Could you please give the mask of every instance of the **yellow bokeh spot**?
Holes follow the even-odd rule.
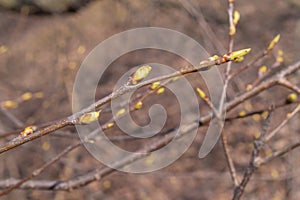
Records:
[[[265,152],[266,156],[271,156],[273,154],[272,150],[268,148],[269,149],[265,149]]]
[[[276,195],[276,196],[273,197],[272,200],[282,200],[282,198],[281,197]]]
[[[291,113],[287,113],[286,116],[288,118],[290,118],[294,115]]]
[[[244,111],[240,111],[239,113],[239,117],[243,117],[246,116],[246,112]]]
[[[152,155],[151,155],[147,157],[145,161],[145,164],[148,165],[148,166],[153,164],[155,159]]]
[[[42,92],[38,92],[34,94],[34,97],[37,98],[43,98],[44,97],[44,93]]]
[[[249,91],[254,87],[250,84],[248,84],[246,87],[246,91]]]
[[[86,51],[86,47],[82,45],[80,45],[77,49],[77,53],[80,54],[84,54]]]
[[[5,102],[1,103],[1,107],[5,109],[6,108],[15,108],[19,105],[13,101],[9,100],[7,101],[3,101]]]
[[[105,180],[103,183],[103,187],[106,189],[112,188],[111,187],[111,182],[109,180]]]
[[[260,132],[256,132],[254,135],[255,140],[256,139],[260,138],[261,134]]]
[[[22,97],[22,98],[24,101],[29,100],[32,98],[32,93],[31,92],[27,92],[23,94]]]
[[[51,147],[50,143],[45,141],[45,142],[42,143],[42,148],[44,151],[48,151]]]
[[[273,169],[271,172],[271,174],[272,178],[276,179],[279,178],[279,172],[277,170]]]
[[[261,120],[261,116],[258,114],[254,114],[252,117],[255,122],[259,122]]]
[[[68,65],[70,69],[74,70],[75,69],[77,68],[77,63],[74,61],[70,61]]]
[[[251,103],[250,102],[246,102],[244,105],[245,110],[248,111],[252,111],[253,107]]]
[[[268,111],[264,111],[261,115],[261,116],[263,119],[267,119],[269,115],[269,112]]]
[[[4,45],[0,45],[0,53],[4,53],[8,52],[8,47]]]

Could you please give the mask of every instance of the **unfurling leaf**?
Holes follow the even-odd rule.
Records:
[[[143,66],[139,68],[132,74],[131,79],[131,83],[135,85],[136,84],[140,81],[144,79],[150,72],[152,68],[150,67],[152,66],[146,65]]]
[[[80,125],[81,124],[89,124],[97,120],[98,120],[98,119],[100,115],[101,110],[98,111],[86,113],[81,116],[78,121]]]
[[[273,49],[275,45],[279,42],[280,38],[280,34],[278,34],[270,43],[267,49],[267,51],[269,51]]]
[[[233,53],[226,54],[223,56],[229,56],[229,60],[234,61],[238,59],[240,59],[240,57],[242,57],[248,54],[251,50],[251,48],[246,48],[248,49],[244,49],[232,52]]]

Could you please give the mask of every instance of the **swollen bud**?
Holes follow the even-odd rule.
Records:
[[[165,88],[162,87],[160,88],[156,91],[156,94],[161,94],[165,92]]]
[[[246,55],[251,51],[251,48],[246,48],[248,49],[244,49],[236,51],[235,51],[228,55],[230,60],[233,61],[237,60]]]
[[[233,24],[236,25],[237,25],[240,19],[240,15],[239,11],[235,10],[233,16]]]
[[[268,69],[267,66],[264,65],[260,67],[258,71],[258,74],[260,77],[264,75]]]
[[[136,103],[135,108],[136,110],[141,109],[143,104],[142,101],[140,101]]]
[[[124,114],[126,110],[123,108],[117,111],[119,112],[116,113],[116,117],[119,117]]]
[[[5,101],[1,103],[1,107],[4,109],[11,108],[15,108],[19,105],[15,102],[10,100],[6,100],[8,101]]]
[[[146,65],[145,65],[141,67],[136,70],[131,76],[131,83],[135,85],[136,84],[140,81],[144,79],[150,72],[152,68],[150,67],[152,66]]]
[[[206,93],[205,95],[204,91],[199,88],[196,88],[198,94],[201,99],[205,99],[206,97]]]
[[[33,133],[37,130],[37,127],[32,125],[30,126],[28,126],[25,128],[24,129],[20,134],[22,137],[25,137]]]
[[[267,49],[267,51],[269,51],[273,49],[275,45],[279,42],[280,36],[280,34],[278,34],[270,43]]]
[[[152,83],[150,87],[152,89],[150,90],[155,90],[159,85],[160,87],[160,82],[158,81],[153,83]]]
[[[33,96],[32,93],[28,92],[27,92],[23,94],[21,98],[25,101],[30,100],[32,97]]]
[[[98,120],[98,119],[100,115],[101,110],[98,111],[86,113],[81,116],[78,121],[78,123],[83,125],[92,123],[93,122],[97,120]]]
[[[296,93],[292,93],[290,94],[289,94],[286,100],[287,103],[292,103],[296,101],[297,99],[297,94]]]

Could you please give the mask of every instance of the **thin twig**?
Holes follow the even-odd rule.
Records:
[[[68,190],[84,186],[94,181],[99,180],[103,177],[110,174],[116,170],[114,169],[106,167],[101,169],[96,169],[95,171],[67,181],[38,181],[30,182],[30,184],[25,183],[19,188],[26,189],[30,188],[33,189],[59,190]],[[225,106],[228,111],[230,110],[245,100],[256,95],[260,92],[270,87],[276,83],[279,78],[286,76],[292,73],[300,67],[300,61],[280,71],[251,90],[239,96],[235,99],[231,101]],[[125,158],[121,161],[117,161],[115,164],[116,168],[122,167],[136,160],[144,157],[148,155],[152,151],[166,144],[174,138],[176,131],[173,131],[166,135],[162,138],[146,147],[138,151],[130,157]],[[0,182],[0,186],[6,188],[16,183],[16,180],[8,179]],[[200,124],[203,124],[211,119],[211,114],[205,116],[200,119]],[[193,125],[187,127],[185,134],[187,133],[195,128],[198,128],[199,124],[197,126]],[[246,171],[245,174],[251,174],[254,172]],[[184,133],[179,136],[182,137]]]
[[[283,148],[284,149],[278,150],[275,152],[274,152],[269,156],[268,156],[265,158],[260,159],[258,163],[256,164],[263,165],[264,165],[268,163],[278,157],[282,156],[291,151],[300,146],[300,141],[299,141],[295,143]]]
[[[6,195],[15,189],[19,187],[26,182],[33,178],[37,176],[41,173],[51,165],[56,162],[62,157],[66,154],[68,153],[82,144],[81,142],[78,142],[70,146],[65,149],[60,153],[54,157],[49,161],[43,165],[39,168],[33,171],[33,173],[29,176],[26,177],[9,187],[3,191],[0,192],[0,196]]]
[[[215,34],[215,32],[214,32],[206,21],[200,10],[200,8],[195,9],[191,2],[188,0],[179,0],[179,1],[187,12],[194,18],[195,18],[197,22],[201,28],[200,30],[203,30],[206,35],[209,39],[210,43],[217,49],[219,53],[225,53],[226,51],[219,39]]]
[[[271,111],[264,123],[263,129],[259,138],[255,140],[254,139],[253,145],[254,143],[254,148],[252,152],[248,167],[247,167],[245,172],[244,173],[243,178],[240,184],[234,188],[233,198],[231,199],[235,200],[239,200],[244,192],[244,190],[249,181],[253,174],[257,169],[258,167],[257,163],[256,163],[259,157],[259,154],[261,150],[264,146],[265,144],[264,139],[269,127],[271,119],[271,115],[273,111],[274,110],[269,110]]]
[[[226,117],[225,121],[232,121],[236,119],[241,119],[245,118],[258,114],[262,114],[268,110],[270,108],[268,107],[269,108],[264,108],[257,110],[246,113],[241,115],[239,114],[235,116],[231,117]],[[274,110],[287,106],[289,106],[293,104],[299,104],[300,102],[298,101],[291,103],[285,101],[284,103],[279,103],[274,105]]]
[[[278,133],[281,128],[286,125],[291,118],[300,111],[300,104],[298,104],[296,108],[290,113],[287,114],[285,119],[271,132],[266,136],[265,140],[268,141],[273,137],[274,137],[274,135]]]
[[[14,126],[16,126],[16,128],[20,128],[24,127],[24,123],[20,120],[14,115],[9,111],[5,109],[0,107],[0,111],[12,122],[13,122]]]
[[[70,125],[75,125],[78,119],[85,113],[90,112],[119,97],[127,93],[148,85],[155,82],[170,79],[172,78],[189,74],[204,70],[208,70],[211,67],[215,65],[220,65],[224,63],[228,62],[232,60],[230,57],[231,53],[229,53],[222,56],[217,59],[213,60],[208,59],[202,62],[198,66],[194,66],[187,68],[182,69],[173,73],[154,78],[144,81],[135,85],[126,85],[122,86],[114,92],[107,96],[101,99],[89,106],[70,116],[52,123],[50,125],[43,128],[25,137],[19,137],[15,138],[9,142],[0,147],[0,154],[18,146],[50,133],[54,131]]]
[[[235,166],[230,154],[226,136],[224,131],[222,131],[221,134],[221,139],[224,151],[225,156],[228,166],[229,170],[233,183],[234,186],[236,187],[239,183],[237,175]],[[230,74],[232,62],[228,62],[227,65],[225,75],[225,81],[222,92],[220,102],[219,111],[220,115],[223,111],[226,97],[227,89],[230,79],[229,74]],[[229,20],[229,28],[234,27],[235,29],[235,26],[233,22],[233,18],[234,6],[233,1],[228,1],[229,6],[228,10]],[[229,38],[230,36],[229,43],[229,51],[233,50],[234,41],[234,37],[235,33],[231,35],[229,30]]]
[[[299,94],[300,94],[300,88],[297,86],[293,84],[285,78],[283,78],[279,80],[279,84],[280,84],[285,87]]]
[[[224,152],[226,159],[230,172],[231,177],[234,184],[234,186],[238,186],[239,182],[236,171],[233,161],[230,155],[229,149],[227,141],[227,137],[225,135],[224,131],[222,131],[221,134],[222,143],[224,151]]]

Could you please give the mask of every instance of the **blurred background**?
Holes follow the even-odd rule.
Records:
[[[197,18],[187,11],[183,1],[169,0],[148,0],[144,1],[130,0],[0,0],[0,102],[17,98],[26,92],[39,93],[36,97],[22,103],[8,110],[25,125],[41,124],[55,120],[71,114],[71,108],[73,84],[76,73],[84,59],[95,46],[112,35],[132,28],[152,26],[168,28],[181,32],[193,38],[203,45],[211,55],[225,53],[228,46],[228,24],[227,1],[215,0],[198,0],[190,1],[197,12],[203,15],[223,47],[223,51],[215,47],[203,29],[198,23]],[[2,199],[153,199],[230,199],[232,194],[232,184],[220,141],[206,159],[199,160],[197,156],[206,128],[200,130],[193,144],[181,158],[167,168],[152,173],[135,175],[117,172],[100,181],[70,192],[29,190],[16,190]],[[241,13],[241,19],[238,25],[234,49],[252,47],[251,57],[265,48],[275,35],[281,33],[281,40],[277,48],[284,51],[284,67],[300,59],[300,0],[278,1],[274,0],[235,1],[235,8]],[[299,149],[261,168],[254,176],[246,189],[244,199],[300,199]],[[74,143],[79,138],[55,137],[50,134],[0,155],[0,179],[25,177],[62,150],[68,145]],[[130,68],[139,64],[157,60],[177,69],[186,64],[182,59],[170,54],[150,50],[142,53],[134,52],[118,59],[106,73],[105,80],[100,81],[97,97],[102,97],[110,93],[119,77]],[[243,172],[249,161],[253,137],[261,128],[261,121],[250,118],[227,123],[225,128],[239,175]],[[101,164],[88,153],[84,148],[80,147],[70,153],[35,179],[64,180],[89,172]],[[253,109],[285,99],[289,91],[275,87],[252,100],[244,103],[241,107]],[[298,115],[283,130],[270,149],[283,146],[296,139],[299,132]],[[257,67],[241,74],[234,85],[230,85],[228,97],[230,100],[257,76]],[[9,132],[20,128],[0,112],[0,132]],[[170,113],[174,117],[166,124],[166,129],[177,126],[178,120],[176,113],[169,104],[167,95],[156,99],[171,109]],[[288,110],[284,108],[275,112],[274,124],[279,123]],[[277,52],[256,66],[272,64]],[[147,122],[147,111],[136,117]],[[291,78],[291,82],[299,80],[299,72]],[[191,78],[193,86],[204,82]],[[4,144],[11,137],[1,139],[0,143]],[[126,140],[119,145],[126,146]],[[233,67],[239,67],[236,63]]]

